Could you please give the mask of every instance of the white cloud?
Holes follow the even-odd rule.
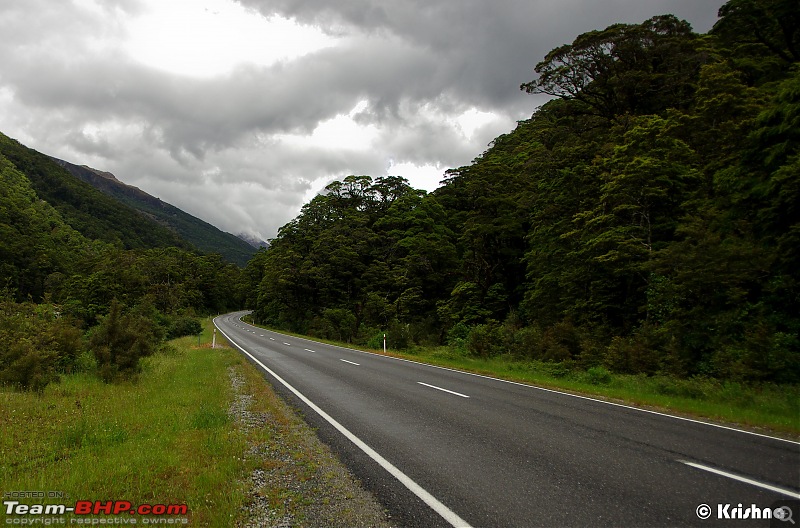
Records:
[[[231,232],[250,232],[269,239],[330,181],[351,174],[406,176],[415,187],[433,190],[447,168],[463,166],[482,153],[493,138],[514,128],[515,121],[527,118],[543,100],[521,92],[518,85],[532,79],[534,66],[550,49],[573,40],[579,33],[617,22],[637,22],[668,11],[689,19],[699,31],[708,31],[723,0],[590,0],[410,0],[396,3],[385,0],[77,0],[0,0],[0,130],[37,150],[74,162],[113,172],[119,178]]]
[[[279,61],[292,60],[334,44],[335,39],[314,27],[300,24],[281,16],[265,17],[231,0],[171,0],[167,1],[151,0],[145,12],[131,19],[127,27],[128,35],[124,48],[132,57],[142,63],[171,73],[202,77],[231,73],[236,66],[246,64],[267,66]]]

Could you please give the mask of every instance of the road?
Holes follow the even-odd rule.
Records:
[[[733,520],[725,517],[744,517],[744,511],[790,504],[796,522],[800,500],[800,444],[793,442],[601,401],[314,342],[250,326],[239,320],[247,311],[218,316],[214,322],[221,332],[260,368],[280,392],[298,407],[323,439],[382,502],[401,526],[527,527],[532,526],[769,526],[771,521]],[[702,504],[710,506],[711,518],[701,519],[697,514],[704,514]]]

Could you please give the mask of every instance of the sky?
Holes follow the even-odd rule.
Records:
[[[573,41],[579,34],[619,22],[636,23],[667,12],[689,21],[697,32],[709,31],[724,0],[60,0],[0,0],[0,131],[36,150],[75,163],[114,173],[123,182],[133,185],[229,232],[270,239],[331,181],[353,174],[405,176],[416,189],[436,189],[447,169],[471,164],[496,136],[512,131],[519,120],[527,119],[546,99],[520,91],[519,85],[535,78],[534,66],[553,48]]]

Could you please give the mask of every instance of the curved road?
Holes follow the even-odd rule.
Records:
[[[788,441],[581,397],[324,344],[269,331],[241,322],[246,311],[216,317],[215,324],[224,336],[264,372],[282,394],[303,410],[306,418],[368,488],[378,496],[400,526],[502,526],[710,526],[714,525],[791,526],[789,520],[739,520],[749,511],[788,506],[795,522],[800,522],[800,443]]]

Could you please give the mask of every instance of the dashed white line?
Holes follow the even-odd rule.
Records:
[[[765,489],[772,491],[798,499],[800,499],[800,493],[761,482],[714,468],[700,464],[687,461],[679,460],[681,462],[692,467],[716,474]]]
[[[446,520],[450,524],[454,527],[470,528],[469,524],[395,466],[315,404],[304,395],[229,337],[220,327],[220,332],[234,345],[241,351],[248,356],[280,383],[293,393],[341,433],[366,454],[393,476],[407,488]]]
[[[469,396],[467,395],[450,390],[440,387],[421,382],[417,382],[418,384],[438,390],[465,398],[469,398]]]
[[[357,363],[343,359],[340,359],[340,361],[354,365],[359,366],[361,365],[358,363]]]
[[[287,346],[291,346],[291,344],[287,342],[283,342],[283,344]]]
[[[307,348],[303,350],[310,352],[315,353],[315,351]]]

